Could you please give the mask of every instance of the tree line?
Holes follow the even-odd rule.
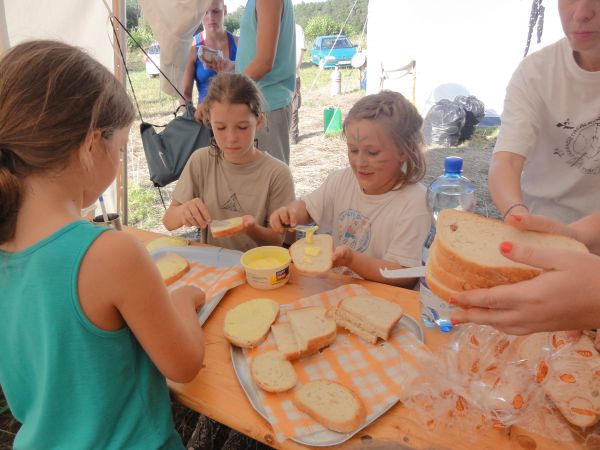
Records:
[[[294,5],[295,21],[304,28],[306,37],[309,42],[319,35],[337,34],[348,17],[348,21],[344,27],[343,34],[354,36],[359,35],[363,32],[368,11],[368,0],[327,0],[322,2],[304,2]],[[154,40],[152,32],[143,19],[137,0],[126,0],[126,8],[127,26],[134,36],[143,46],[147,46]],[[245,8],[241,5],[237,10],[229,12],[225,19],[225,28],[235,34],[239,34],[240,21]],[[135,46],[132,41],[128,40],[130,48]]]

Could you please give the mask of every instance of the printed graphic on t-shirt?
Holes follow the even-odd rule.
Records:
[[[577,167],[583,174],[590,175],[600,175],[600,117],[577,126],[573,126],[569,119],[556,125],[558,128],[562,128],[566,130],[572,130],[566,141],[563,149],[556,148],[553,154],[561,159],[571,167]]]
[[[241,206],[239,202],[235,193],[233,193],[229,199],[221,207],[222,209],[237,212],[241,212],[242,210]]]
[[[335,235],[333,239],[343,245],[347,245],[351,249],[358,252],[363,252],[367,249],[370,242],[371,234],[371,228],[369,219],[356,210],[348,209],[339,214],[334,231]]]

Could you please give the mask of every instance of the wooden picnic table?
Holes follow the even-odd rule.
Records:
[[[379,283],[361,280],[332,273],[324,277],[305,276],[294,270],[292,264],[290,281],[283,287],[269,291],[258,290],[245,283],[228,292],[203,326],[206,339],[205,366],[193,381],[183,384],[169,381],[168,385],[179,402],[190,408],[277,449],[304,449],[309,448],[289,440],[279,443],[275,439],[271,426],[252,407],[236,377],[230,358],[230,345],[223,335],[224,316],[229,309],[249,299],[260,297],[269,297],[283,304],[349,283],[361,284],[375,295],[395,301],[404,308],[405,313],[419,321],[419,305],[417,292]],[[362,444],[393,441],[412,449],[490,449],[532,450],[575,449],[584,447],[577,443],[556,442],[514,426],[506,429],[484,429],[476,436],[472,430],[449,428],[442,433],[434,433],[426,429],[423,424],[409,409],[398,403],[382,416],[345,443],[330,447],[334,449],[360,449]],[[448,334],[423,327],[426,345],[433,350],[444,344],[450,338]],[[138,237],[144,244],[162,235],[156,233],[125,226],[125,231]]]

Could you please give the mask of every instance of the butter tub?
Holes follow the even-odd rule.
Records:
[[[249,250],[242,255],[241,259],[241,263],[245,270],[247,282],[253,287],[258,289],[267,290],[275,289],[284,285],[288,282],[290,274],[290,267],[291,258],[288,250],[282,247],[272,246],[263,246]]]

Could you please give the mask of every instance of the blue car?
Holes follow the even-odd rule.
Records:
[[[352,57],[357,53],[356,46],[352,44],[346,36],[342,35],[332,35],[328,36],[318,36],[314,41],[311,51],[311,62],[314,64],[324,68],[331,68],[336,66],[350,66]]]

